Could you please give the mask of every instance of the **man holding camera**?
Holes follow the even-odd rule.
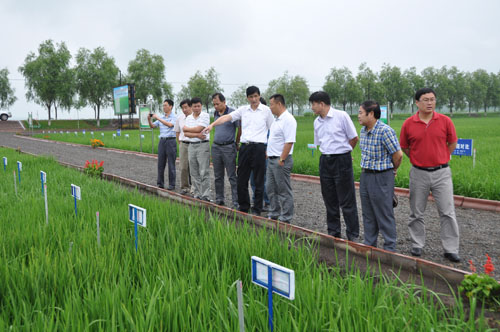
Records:
[[[149,114],[148,119],[149,126],[152,128],[159,127],[160,131],[160,140],[158,144],[158,167],[157,184],[159,188],[164,188],[164,173],[167,161],[168,163],[168,167],[169,183],[168,190],[175,190],[176,172],[176,168],[175,166],[177,149],[176,140],[176,134],[174,130],[174,125],[176,122],[176,117],[172,112],[174,104],[172,100],[166,99],[163,104],[164,116],[159,116],[156,114]],[[152,122],[151,118],[157,121]]]

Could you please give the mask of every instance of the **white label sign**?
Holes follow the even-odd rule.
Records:
[[[71,184],[71,192],[72,196],[76,198],[77,200],[81,200],[81,191],[80,187],[73,184]]]
[[[3,157],[3,165],[6,166],[7,166],[7,157]]]
[[[294,271],[258,257],[256,256],[251,256],[252,270],[252,282],[257,285],[265,288],[269,288],[268,277],[268,269],[272,268],[272,288],[273,292],[279,295],[292,300],[294,299],[295,285]]]
[[[129,220],[133,223],[137,222],[138,226],[146,227],[146,209],[136,206],[132,204],[128,204],[129,210]]]
[[[18,170],[21,171],[22,171],[22,162],[18,161],[17,160]]]
[[[44,183],[46,183],[46,173],[44,171],[40,171],[41,177],[41,181]]]

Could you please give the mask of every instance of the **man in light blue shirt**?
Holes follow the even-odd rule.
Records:
[[[172,100],[166,99],[163,104],[164,115],[160,116],[156,114],[149,115],[148,118],[149,126],[152,128],[159,127],[160,131],[160,140],[158,144],[158,167],[157,184],[159,188],[164,188],[164,173],[167,161],[168,163],[168,169],[169,181],[168,190],[175,190],[176,170],[175,166],[177,150],[176,139],[176,134],[174,130],[174,126],[176,122],[176,117],[172,112],[174,104]],[[152,118],[157,121],[151,122]]]

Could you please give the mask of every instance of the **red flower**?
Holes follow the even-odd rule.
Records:
[[[492,275],[491,274],[495,269],[493,263],[492,265],[491,257],[487,254],[486,253],[487,259],[487,261],[485,265],[484,266],[485,273],[488,275]]]
[[[99,167],[103,167],[104,161],[100,161],[102,162],[99,164]]]
[[[470,268],[471,272],[476,273],[476,267],[474,265],[472,260],[469,260]]]

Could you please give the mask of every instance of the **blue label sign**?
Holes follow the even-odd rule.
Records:
[[[294,271],[258,257],[252,255],[251,259],[252,267],[252,282],[264,288],[269,288],[269,280],[268,269],[272,269],[272,283],[271,287],[273,292],[288,299],[293,300],[295,291],[295,284]]]
[[[455,149],[452,154],[452,155],[463,156],[472,156],[473,154],[473,139],[458,139],[456,148]]]
[[[128,205],[129,209],[129,220],[133,223],[137,223],[139,226],[146,227],[146,209],[131,204]]]

